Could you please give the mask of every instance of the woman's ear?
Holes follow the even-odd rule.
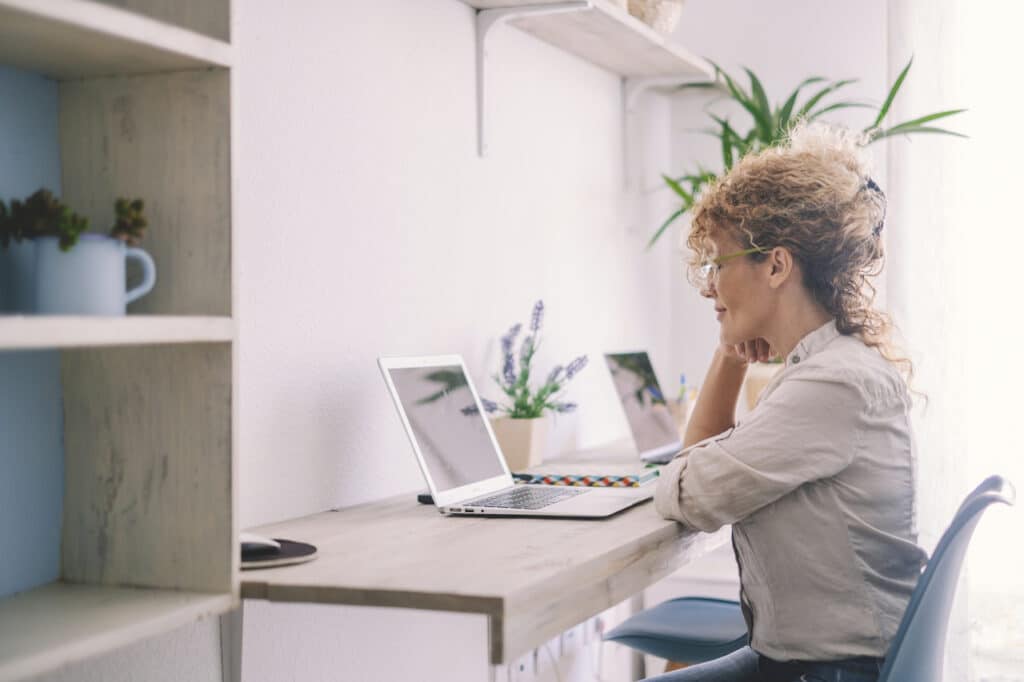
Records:
[[[784,247],[776,247],[771,250],[768,255],[767,262],[769,266],[769,285],[773,288],[777,288],[789,279],[794,269],[794,260],[789,250]]]

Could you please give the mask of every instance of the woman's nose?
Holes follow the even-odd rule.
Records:
[[[700,291],[700,295],[706,298],[714,298],[716,294],[713,283],[708,282],[703,285]]]

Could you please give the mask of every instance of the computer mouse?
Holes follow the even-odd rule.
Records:
[[[247,532],[240,532],[239,537],[243,554],[256,553],[275,552],[280,551],[281,547],[280,543],[270,538]]]

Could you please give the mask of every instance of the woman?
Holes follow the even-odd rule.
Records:
[[[689,241],[702,294],[714,302],[721,338],[685,436],[685,448],[661,474],[655,500],[660,514],[709,533],[729,523],[740,571],[741,603],[750,633],[750,645],[724,658],[654,678],[660,682],[735,682],[817,680],[874,681],[927,556],[916,544],[914,441],[908,418],[910,402],[902,368],[910,373],[910,362],[893,357],[888,319],[873,309],[874,290],[869,280],[881,270],[885,196],[868,172],[859,141],[851,132],[819,126],[796,128],[788,144],[744,158],[702,196],[694,210]],[[775,356],[785,363],[744,420],[735,420],[735,408],[748,364]]]

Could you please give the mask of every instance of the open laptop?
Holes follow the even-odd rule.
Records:
[[[515,485],[461,357],[457,355],[424,357],[379,358],[378,363],[435,503],[442,514],[598,518],[606,517],[653,497],[653,485],[629,488],[595,488],[525,484]]]
[[[644,351],[605,353],[605,360],[612,377],[613,383],[623,408],[633,438],[642,460],[646,462],[664,463],[670,461],[682,448],[676,423],[652,367],[648,354]]]

